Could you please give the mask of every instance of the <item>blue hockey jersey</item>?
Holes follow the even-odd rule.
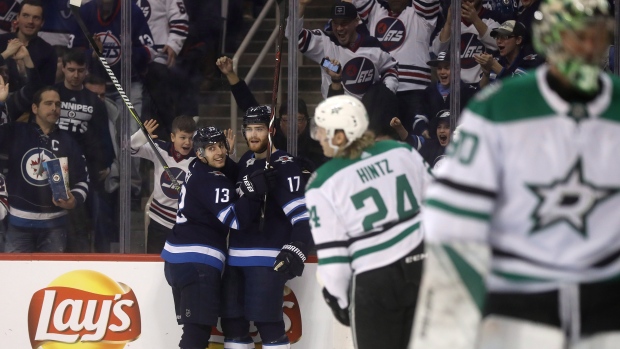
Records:
[[[230,233],[229,241],[229,257],[228,264],[234,266],[258,266],[273,267],[275,259],[283,245],[295,241],[303,242],[307,248],[302,252],[307,253],[312,244],[312,239],[308,221],[309,217],[306,207],[304,194],[306,182],[300,166],[295,158],[283,151],[277,150],[271,154],[270,163],[277,171],[277,185],[275,191],[271,191],[268,196],[266,205],[263,231],[259,231],[260,215],[253,220],[249,228]],[[255,159],[253,152],[247,151],[239,161],[239,181],[245,175],[265,167],[265,159]]]
[[[257,217],[260,211],[260,202],[237,197],[235,182],[229,177],[236,173],[236,167],[227,165],[222,169],[216,169],[195,158],[189,165],[187,174],[179,196],[177,218],[171,234],[168,237],[161,255],[164,260],[170,263],[186,263],[190,262],[207,264],[222,271],[226,258],[226,238],[230,229],[245,229]]]
[[[100,11],[97,6],[98,1],[92,1],[83,5],[80,9],[80,13],[90,33],[103,43],[103,55],[117,78],[120,78],[121,40],[121,5],[120,1],[116,0],[116,6],[112,15],[106,20],[103,19]],[[134,3],[132,3],[131,23],[132,57],[132,80],[138,77],[138,74],[146,69],[146,65],[153,59],[155,53],[152,47],[153,43],[152,35],[145,18],[140,8]],[[80,47],[89,48],[89,44],[76,22],[71,30],[74,37],[73,41],[70,47]],[[102,68],[100,64],[96,64],[91,68],[96,69]],[[101,76],[107,76],[104,72]]]
[[[8,151],[8,172],[6,180],[9,198],[10,214],[9,221],[12,225],[29,228],[51,228],[64,224],[64,217],[68,213],[65,209],[55,206],[52,201],[52,194],[42,162],[53,158],[68,157],[70,189],[77,203],[81,204],[85,201],[88,191],[88,176],[85,159],[81,151],[80,147],[70,134],[57,128],[45,136],[35,122],[27,123],[13,123],[0,126],[0,148]]]

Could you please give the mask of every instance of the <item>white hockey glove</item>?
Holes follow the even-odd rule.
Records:
[[[305,246],[304,243],[296,241],[283,246],[280,252],[276,257],[274,264],[274,270],[286,274],[289,279],[302,275],[304,268],[304,264],[306,257],[302,250]]]

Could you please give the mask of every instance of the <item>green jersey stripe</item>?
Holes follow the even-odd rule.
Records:
[[[359,250],[353,253],[352,260],[362,257],[369,254],[384,250],[388,248],[393,246],[408,236],[413,232],[419,228],[421,222],[417,222],[396,236],[389,240],[374,246]]]
[[[482,212],[473,211],[460,208],[453,206],[439,200],[429,199],[425,201],[426,206],[433,207],[457,215],[480,220],[490,220],[490,214]]]
[[[347,256],[335,256],[333,257],[323,258],[318,260],[318,265],[322,265],[340,263],[349,263],[351,259]]]

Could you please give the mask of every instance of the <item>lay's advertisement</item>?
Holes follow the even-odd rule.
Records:
[[[181,328],[176,322],[171,290],[165,280],[162,261],[133,261],[19,260],[5,260],[0,260],[0,274],[4,283],[0,289],[0,348],[30,349],[160,349],[177,348],[181,335]],[[286,329],[293,348],[353,348],[349,329],[337,323],[322,298],[319,287],[315,279],[316,264],[307,264],[303,276],[290,281],[285,288],[283,310]],[[210,348],[222,348],[223,337],[219,326],[212,331]],[[250,331],[257,348],[261,348],[261,339],[253,325]]]

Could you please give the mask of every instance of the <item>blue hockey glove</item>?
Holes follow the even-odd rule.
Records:
[[[240,187],[245,196],[246,195],[251,199],[262,199],[267,192],[275,187],[275,183],[277,170],[273,168],[263,169],[255,171],[252,174],[243,176]]]
[[[326,288],[323,288],[322,291],[324,299],[327,304],[331,309],[333,314],[340,323],[346,326],[350,326],[350,322],[349,313],[348,309],[344,309],[340,307],[336,298],[328,292]]]
[[[302,275],[306,258],[306,257],[302,250],[305,246],[304,243],[296,241],[283,246],[274,263],[274,270],[286,274],[289,279]]]

